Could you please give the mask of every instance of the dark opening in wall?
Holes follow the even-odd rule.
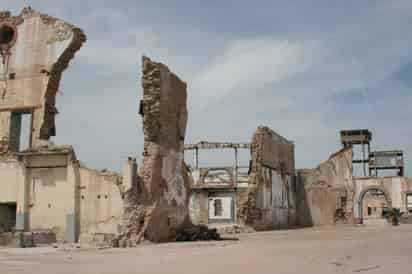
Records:
[[[16,222],[16,212],[17,204],[15,203],[0,203],[0,232],[2,231],[7,232],[11,232],[15,228]]]
[[[217,216],[222,216],[223,211],[222,204],[222,200],[220,199],[215,199],[214,202],[214,215]]]
[[[14,28],[8,25],[3,25],[1,26],[0,27],[0,45],[2,46],[12,44],[13,40],[15,40],[16,36],[16,32]]]

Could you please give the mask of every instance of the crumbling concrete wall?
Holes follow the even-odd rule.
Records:
[[[125,195],[125,217],[124,232],[121,238],[127,239],[130,245],[137,244],[143,237],[154,242],[161,242],[173,239],[178,231],[188,219],[188,200],[189,186],[183,171],[184,141],[187,120],[186,97],[186,83],[182,81],[163,64],[154,62],[143,56],[142,73],[143,97],[140,103],[140,113],[143,118],[144,144],[143,165],[139,173],[139,177],[133,186]]]
[[[297,174],[298,198],[298,220],[300,225],[329,225],[338,222],[350,223],[353,222],[353,194],[354,190],[352,174],[352,158],[353,152],[350,146],[330,156],[328,160],[321,163],[316,169],[306,169],[298,170]]]
[[[66,22],[38,12],[30,8],[24,8],[19,16],[11,16],[10,12],[0,12],[0,25],[6,24],[16,30],[16,41],[5,54],[0,63],[0,70],[1,74],[0,81],[0,138],[2,146],[1,150],[6,151],[10,142],[10,121],[12,112],[22,112],[32,114],[30,144],[34,146],[41,144],[41,140],[47,140],[56,133],[55,126],[55,116],[57,112],[55,105],[55,98],[59,88],[59,84],[62,73],[67,67],[70,61],[85,41],[86,37],[80,29]]]
[[[244,201],[238,201],[241,205],[238,209],[238,216],[247,224],[259,230],[293,226],[296,222],[295,207],[294,162],[294,144],[267,127],[259,127],[252,138],[251,149],[251,164],[248,190],[246,195],[240,195],[239,198],[248,198]]]

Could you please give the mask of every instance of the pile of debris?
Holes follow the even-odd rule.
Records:
[[[181,231],[177,233],[175,241],[208,241],[212,240],[217,241],[222,240],[222,239],[216,228],[210,230],[207,226],[203,225],[197,225],[199,226],[194,226],[182,229]]]

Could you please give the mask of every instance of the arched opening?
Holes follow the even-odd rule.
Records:
[[[358,203],[359,212],[359,216],[363,224],[377,224],[386,223],[386,219],[384,216],[384,211],[389,208],[391,208],[391,202],[390,198],[384,190],[383,188],[379,187],[370,187],[361,192]]]

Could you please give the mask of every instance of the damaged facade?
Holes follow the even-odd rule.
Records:
[[[50,241],[80,242],[84,245],[116,242],[124,246],[132,246],[144,239],[156,242],[174,240],[179,232],[185,229],[198,229],[190,222],[188,206],[190,185],[183,159],[184,141],[187,121],[186,94],[186,83],[182,81],[164,65],[144,57],[142,67],[142,84],[144,92],[139,111],[143,119],[144,142],[143,163],[138,171],[136,159],[130,158],[124,165],[121,174],[105,170],[101,171],[89,169],[81,164],[71,146],[55,146],[50,139],[56,133],[54,117],[57,113],[55,99],[61,76],[76,52],[87,38],[79,28],[60,20],[40,13],[26,7],[19,16],[13,16],[8,12],[0,12],[0,45],[2,78],[1,83],[2,98],[0,104],[0,135],[1,139],[0,172],[2,187],[0,194],[0,234],[18,232],[26,242],[42,243]],[[30,123],[27,146],[20,144],[25,136],[22,132],[22,118],[25,114],[30,116]],[[207,229],[201,228],[203,232],[216,236]]]
[[[1,72],[0,85],[0,129],[1,151],[20,151],[21,124],[22,116],[26,115],[30,116],[29,141],[28,148],[35,148],[46,144],[50,137],[56,135],[55,118],[57,111],[55,104],[55,99],[62,73],[67,67],[70,61],[86,40],[84,33],[78,28],[61,20],[42,14],[29,8],[24,8],[19,16],[13,16],[8,12],[0,12],[0,27],[2,31],[1,56],[0,68]]]
[[[330,225],[338,223],[385,223],[383,212],[392,208],[396,208],[405,213],[405,218],[411,215],[412,210],[408,201],[412,201],[412,179],[403,176],[403,153],[399,151],[370,151],[370,142],[372,135],[367,129],[343,131],[346,134],[341,134],[343,147],[340,151],[330,156],[329,160],[322,162],[316,169],[301,169],[297,171],[297,179],[299,187],[298,194],[298,224],[303,225]],[[362,148],[362,159],[354,159],[354,145],[368,146],[368,153]],[[364,176],[355,176],[354,169],[355,164],[362,164]],[[394,170],[397,172],[389,176],[378,176],[378,170]],[[366,175],[368,169],[373,176]]]
[[[296,225],[296,190],[294,178],[294,144],[267,127],[259,127],[252,137],[251,143],[236,144],[232,143],[215,143],[203,142],[185,146],[185,150],[193,150],[195,157],[195,166],[190,168],[190,176],[192,184],[192,192],[190,200],[190,214],[193,222],[201,224],[234,224],[245,225],[257,230],[261,230],[292,226]],[[198,152],[203,149],[233,149],[235,156],[234,164],[230,166],[211,167],[207,168],[198,166]],[[239,166],[237,154],[240,149],[249,150],[251,159],[249,166]]]
[[[24,8],[19,16],[13,16],[8,12],[0,12],[0,46],[1,50],[0,107],[0,174],[2,190],[0,192],[0,232],[9,232],[14,231],[40,233],[50,232],[52,236],[46,239],[39,236],[37,242],[58,240],[76,243],[82,235],[90,235],[96,232],[117,233],[123,211],[120,192],[122,181],[121,175],[112,172],[91,170],[80,164],[71,146],[55,146],[49,139],[56,134],[55,121],[56,110],[55,99],[62,74],[75,54],[86,40],[84,33],[78,28],[61,20],[42,14],[30,8]],[[27,133],[22,133],[22,118],[28,115],[30,123]]]

